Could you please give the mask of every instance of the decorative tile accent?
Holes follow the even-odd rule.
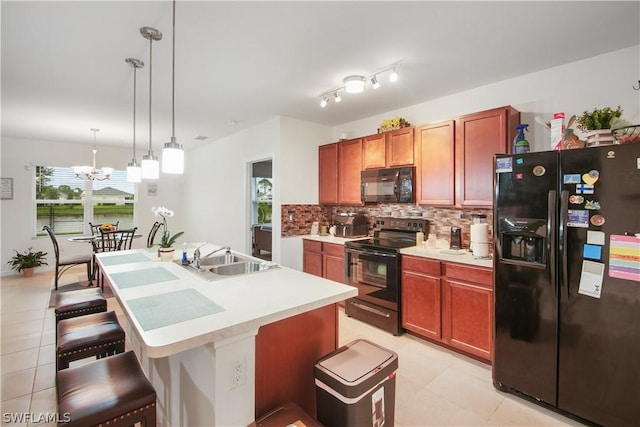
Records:
[[[331,225],[334,215],[352,212],[361,212],[368,216],[370,233],[373,229],[373,221],[375,217],[384,216],[415,218],[423,218],[429,220],[429,233],[435,233],[437,238],[444,238],[449,239],[451,226],[458,226],[462,228],[463,246],[468,247],[470,242],[470,226],[473,222],[473,214],[484,214],[489,225],[489,231],[492,236],[493,220],[493,209],[473,209],[439,208],[405,204],[380,204],[379,205],[351,206],[290,205],[282,205],[282,237],[309,234],[313,221],[318,221],[320,225]]]

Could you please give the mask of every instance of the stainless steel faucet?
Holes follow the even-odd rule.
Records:
[[[226,254],[224,255],[228,254],[231,255],[231,250],[230,246],[224,246],[209,253],[203,256],[201,256],[199,248],[198,248],[194,251],[193,260],[193,267],[197,269],[200,269],[200,265],[201,261],[206,259],[218,252],[225,250]]]

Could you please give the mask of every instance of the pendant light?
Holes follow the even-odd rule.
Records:
[[[152,147],[152,113],[151,109],[152,103],[152,44],[154,40],[158,41],[162,39],[162,33],[156,29],[149,27],[141,27],[140,32],[142,36],[150,41],[149,72],[149,148],[148,153],[144,155],[141,163],[142,175],[143,179],[159,179],[159,164],[158,157],[153,154]]]
[[[162,153],[162,173],[181,174],[184,172],[184,151],[181,145],[176,142],[175,133],[175,13],[176,1],[174,0],[173,3],[173,30],[172,63],[172,134],[170,142],[164,144],[164,147]]]
[[[132,160],[127,167],[127,182],[137,183],[141,182],[142,174],[141,168],[136,159],[136,91],[137,69],[144,67],[144,63],[140,60],[132,58],[126,58],[125,62],[133,68],[134,74],[133,97],[133,156]]]

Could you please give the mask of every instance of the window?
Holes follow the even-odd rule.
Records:
[[[36,166],[33,180],[35,197],[34,201],[35,213],[35,235],[44,235],[42,229],[44,225],[48,225],[58,234],[66,235],[83,234],[89,233],[88,223],[98,224],[109,223],[114,224],[118,222],[119,229],[129,229],[134,227],[135,218],[136,193],[134,184],[126,182],[126,171],[114,170],[109,180],[103,181],[87,181],[77,178],[70,167],[42,166]]]
[[[254,177],[252,186],[254,196],[252,201],[253,205],[253,216],[252,220],[254,224],[262,224],[271,223],[272,219],[272,189],[273,185],[272,178]]]

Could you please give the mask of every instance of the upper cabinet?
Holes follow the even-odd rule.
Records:
[[[454,206],[455,200],[455,121],[447,121],[419,127],[415,129],[415,149],[417,161],[417,171],[416,182],[417,190],[416,203],[440,206]]]
[[[360,189],[362,165],[363,161],[363,139],[359,138],[353,140],[343,141],[338,144],[339,155],[338,158],[338,204],[361,204],[361,193]]]
[[[363,169],[370,169],[410,165],[414,164],[414,127],[408,127],[392,131],[375,134],[363,138]]]
[[[459,117],[456,121],[456,134],[455,138],[456,152],[456,205],[466,207],[492,207],[493,183],[493,155],[499,153],[509,153],[512,142],[516,134],[516,127],[520,120],[520,112],[508,106]]]
[[[339,152],[338,147],[338,143],[324,145],[319,147],[319,204],[338,204],[338,158]]]

